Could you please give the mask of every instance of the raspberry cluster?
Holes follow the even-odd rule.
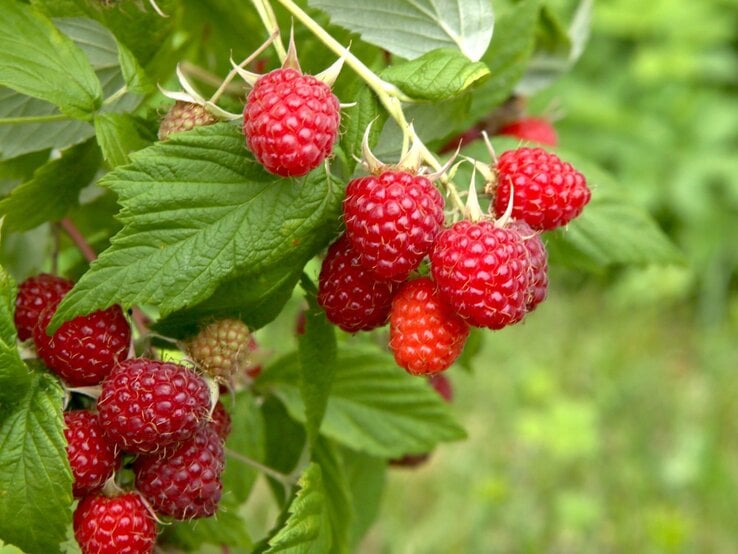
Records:
[[[345,232],[329,249],[320,271],[318,299],[329,320],[347,332],[370,330],[390,322],[389,345],[397,363],[413,375],[430,375],[446,370],[460,356],[471,326],[497,330],[519,322],[545,299],[548,285],[547,251],[539,233],[565,225],[580,213],[591,196],[584,177],[566,162],[540,148],[521,148],[503,153],[490,174],[494,180],[491,208],[499,219],[488,216],[462,220],[444,228],[444,199],[428,178],[409,168],[380,166],[372,168],[374,174],[349,181],[343,205]],[[422,276],[421,262],[427,258],[431,276]]]

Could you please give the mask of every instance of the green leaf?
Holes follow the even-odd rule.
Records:
[[[361,143],[366,130],[371,122],[372,126],[370,131],[369,142],[370,147],[374,147],[377,143],[381,131],[387,118],[387,112],[381,108],[377,97],[371,89],[366,86],[361,86],[358,93],[351,98],[356,104],[349,108],[342,110],[342,123],[341,146],[346,155],[349,173],[353,172],[356,165],[354,157],[362,158]]]
[[[247,529],[247,522],[236,513],[220,506],[217,514],[213,517],[186,521],[176,521],[172,524],[163,526],[164,531],[156,541],[161,544],[174,545],[191,552],[201,551],[203,545],[208,544],[239,549],[250,549],[254,547]]]
[[[0,413],[11,404],[12,400],[25,394],[30,376],[28,369],[22,360],[17,349],[17,333],[14,323],[15,301],[17,290],[16,284],[12,278],[1,265],[0,267]]]
[[[309,5],[323,10],[331,16],[332,22],[360,34],[365,41],[381,47],[392,53],[404,58],[413,59],[435,49],[445,47],[456,47],[471,61],[478,61],[487,49],[491,38],[494,25],[494,18],[491,3],[487,0],[379,0],[368,3],[359,3],[352,0],[309,0]]]
[[[349,483],[341,454],[337,447],[326,439],[322,439],[317,443],[314,458],[321,468],[328,512],[328,516],[331,522],[332,544],[331,552],[338,554],[347,554],[349,550],[350,533],[356,516],[349,488]]]
[[[265,454],[265,424],[259,407],[250,391],[242,391],[236,395],[233,402],[229,402],[228,398],[223,398],[231,416],[232,430],[226,442],[226,448],[258,461],[264,460]],[[248,498],[258,474],[256,470],[226,455],[226,465],[222,478],[224,486],[222,505],[236,507],[242,503]]]
[[[3,61],[0,71],[0,83],[21,93],[47,101],[59,107],[61,111],[73,118],[86,119],[101,105],[103,95],[100,83],[84,53],[59,31],[46,17],[28,5],[15,1],[0,2],[0,18],[4,30],[0,35],[0,57]]]
[[[331,525],[327,498],[320,465],[316,463],[311,463],[304,472],[298,484],[300,489],[289,507],[290,516],[285,526],[276,533],[269,541],[269,549],[266,554],[274,554],[280,552],[307,554],[323,554],[331,551],[332,540]]]
[[[213,293],[220,283],[237,276],[255,276],[275,266],[307,259],[324,247],[334,234],[340,208],[341,190],[322,167],[301,179],[276,179],[264,171],[244,148],[241,130],[225,122],[180,134],[165,143],[158,143],[132,155],[132,164],[119,167],[100,182],[118,194],[122,209],[118,216],[124,226],[60,305],[51,324],[52,330],[67,319],[117,303],[129,307],[135,304],[154,304],[163,316],[203,301]]]
[[[566,264],[576,267],[591,269],[617,264],[631,264],[635,265],[681,263],[685,260],[683,256],[648,213],[626,197],[611,176],[586,159],[570,152],[559,152],[562,158],[571,163],[584,174],[592,191],[592,199],[581,215],[564,228],[547,234],[546,240],[552,262]]]
[[[464,430],[452,419],[448,407],[425,381],[411,376],[397,367],[390,355],[353,347],[349,350],[339,349],[336,374],[321,430],[323,434],[353,449],[386,458],[398,457],[408,453],[420,453],[429,451],[439,442],[465,438]],[[291,416],[302,422],[306,421],[304,407],[297,384],[299,372],[298,356],[291,354],[279,360],[263,373],[261,386],[270,388],[284,403]]]
[[[138,119],[128,113],[103,113],[95,115],[95,127],[97,140],[105,159],[112,168],[129,163],[130,159],[129,154],[150,145],[155,137],[148,136],[148,132]]]
[[[507,98],[523,75],[534,46],[536,24],[541,0],[524,0],[500,15],[496,30],[488,50],[482,60],[489,68],[492,77],[472,92],[472,103],[470,111],[470,119],[475,122],[481,119]]]
[[[461,355],[456,362],[461,367],[468,371],[473,371],[476,356],[478,355],[482,348],[483,344],[484,331],[479,328],[471,327],[470,333],[464,346],[464,349]]]
[[[427,53],[411,61],[392,65],[386,68],[381,74],[382,78],[393,83],[409,96],[418,100],[440,101],[459,95],[470,88],[482,84],[490,75],[490,70],[483,62],[472,62],[458,50],[453,48],[440,48]]]
[[[351,530],[350,543],[352,550],[356,550],[357,546],[376,518],[380,508],[386,474],[387,464],[386,460],[344,448],[340,451],[344,470],[349,488],[350,497],[352,502],[355,519]]]
[[[280,401],[272,396],[268,396],[262,406],[262,412],[265,430],[266,465],[284,474],[289,474],[296,468],[306,443],[306,434],[304,428],[291,418]],[[273,492],[281,506],[286,501],[284,488],[276,481],[270,478],[269,482]],[[256,384],[260,386],[260,381],[264,378],[263,373]]]
[[[305,332],[298,337],[299,348],[300,372],[299,384],[306,415],[306,427],[309,443],[314,447],[317,440],[321,423],[324,416],[336,369],[337,346],[335,328],[327,319],[324,311],[317,302],[315,285],[304,275],[302,281],[308,308],[305,312]]]
[[[71,524],[72,480],[65,449],[62,409],[63,392],[57,380],[40,371],[32,374],[27,373],[23,383],[14,382],[14,386],[24,391],[12,404],[0,403],[0,513],[14,516],[0,518],[0,537],[31,554],[42,554],[58,551],[59,544],[65,540],[67,527]]]
[[[122,74],[128,90],[135,93],[146,94],[153,92],[155,87],[144,70],[139,64],[137,59],[123,44],[116,40],[118,52],[118,59]]]
[[[10,195],[0,202],[0,216],[4,216],[4,227],[10,232],[29,230],[47,221],[55,221],[64,217],[69,210],[78,204],[80,190],[90,183],[97,171],[100,161],[100,152],[93,140],[65,150],[60,158],[50,161],[35,172],[32,179],[15,188]]]

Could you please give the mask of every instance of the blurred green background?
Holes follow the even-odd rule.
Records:
[[[596,3],[591,39],[575,70],[529,101],[531,114],[553,111],[563,117],[556,124],[562,146],[588,156],[610,170],[624,189],[653,214],[689,260],[684,266],[613,269],[596,277],[554,269],[549,298],[523,325],[486,335],[472,374],[455,367],[448,373],[455,387],[454,409],[470,433],[468,441],[444,446],[420,469],[391,469],[379,518],[361,547],[364,553],[619,552],[737,552],[738,544],[738,279],[738,2],[731,0],[652,0],[602,0]],[[573,3],[559,2],[565,11]]]

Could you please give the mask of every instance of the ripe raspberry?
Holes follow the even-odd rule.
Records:
[[[243,128],[248,147],[260,163],[271,173],[285,177],[301,176],[316,168],[331,153],[337,136],[340,118],[339,101],[328,86],[310,75],[305,75],[294,69],[282,68],[273,71],[258,79],[248,96],[244,112]]]
[[[33,333],[34,342],[39,356],[49,368],[61,377],[71,386],[86,386],[99,384],[112,370],[116,364],[127,357],[131,338],[130,326],[120,307],[116,305],[66,322],[51,336],[47,335],[46,329],[56,310],[58,301],[48,305],[42,312]]]
[[[16,301],[14,320],[19,340],[24,341],[31,338],[35,326],[43,309],[50,303],[58,303],[61,299],[73,286],[72,281],[53,275],[44,273],[27,279],[19,285]]]
[[[165,447],[190,438],[207,419],[210,405],[209,387],[198,375],[181,365],[141,358],[123,361],[102,383],[102,392],[97,404],[101,424],[109,441],[121,450],[134,453],[153,453]]]
[[[156,523],[140,495],[134,491],[110,498],[99,494],[88,495],[80,501],[74,513],[73,525],[75,537],[83,554],[147,554],[153,552],[157,534]]]
[[[474,326],[496,329],[518,322],[524,317],[526,296],[528,286],[527,253],[518,235],[512,231],[496,227],[490,221],[472,222],[465,220],[456,223],[439,234],[430,256],[433,277],[442,296],[456,312]]]
[[[329,249],[326,257],[323,262],[319,278],[318,302],[324,309],[329,320],[345,331],[353,333],[362,330],[368,330],[384,325],[388,319],[393,295],[399,285],[395,282],[378,279],[366,271],[359,263],[359,256],[352,248],[346,235],[342,235]]]
[[[157,512],[182,520],[210,516],[216,512],[222,489],[220,478],[224,465],[224,456],[223,441],[211,425],[206,425],[192,437],[182,443],[173,451],[162,457],[154,455],[140,456],[133,465],[136,476],[136,486]]]
[[[437,292],[435,285],[429,278],[423,277],[404,284],[393,299],[390,320],[390,339],[389,344],[398,365],[415,375],[432,374],[442,371],[451,366],[461,353],[469,333],[469,326],[446,303]]]
[[[222,402],[218,401],[212,414],[211,415],[211,421],[210,425],[214,428],[217,434],[225,441],[230,433],[232,428],[232,423],[231,418]]]
[[[440,373],[430,376],[428,379],[429,383],[444,400],[450,403],[453,398],[453,388],[450,380],[444,373]]]
[[[514,189],[512,217],[526,221],[534,230],[549,230],[565,225],[579,215],[591,197],[585,178],[569,164],[562,161],[559,157],[540,148],[521,148],[504,152],[497,161],[497,188],[494,203],[494,210],[498,217],[504,213],[509,201],[511,183]]]
[[[545,246],[538,233],[532,230],[528,224],[521,220],[515,220],[508,225],[508,229],[512,230],[518,234],[523,242],[527,252],[527,261],[529,285],[526,294],[526,311],[531,312],[547,297],[548,276],[547,269],[547,252]]]
[[[184,101],[177,101],[170,109],[161,121],[158,133],[158,137],[160,141],[167,140],[171,134],[188,131],[196,127],[209,125],[219,122],[218,118],[207,110],[204,106]]]
[[[214,321],[205,326],[197,335],[186,343],[186,347],[190,356],[200,369],[212,377],[223,382],[230,382],[237,373],[253,366],[251,355],[253,349],[250,343],[254,343],[248,328],[241,320],[229,318]]]
[[[440,193],[427,178],[404,171],[385,171],[377,176],[373,175],[352,180],[347,186],[343,209],[347,237],[360,257],[360,264],[382,278],[402,281],[417,267],[430,250],[435,237],[442,227],[444,219],[444,200]]]
[[[515,137],[521,140],[534,142],[555,147],[558,143],[558,137],[555,129],[549,120],[544,118],[530,117],[526,117],[507,124],[502,127],[497,133],[499,135]]]
[[[64,433],[67,443],[66,450],[74,479],[73,488],[74,497],[80,497],[100,489],[118,467],[119,461],[112,446],[108,443],[98,420],[97,415],[87,410],[76,410],[64,413],[65,428]]]

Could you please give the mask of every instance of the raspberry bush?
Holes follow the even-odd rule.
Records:
[[[525,134],[513,121],[541,121],[510,108],[566,72],[584,48],[587,2],[583,2],[569,37],[544,0],[507,3],[495,14],[492,3],[452,0],[441,14],[428,8],[409,25],[397,23],[419,2],[396,0],[381,14],[348,0],[296,2],[206,3],[75,0],[10,0],[0,3],[0,179],[4,196],[0,201],[0,515],[0,540],[30,553],[99,552],[201,551],[205,545],[240,551],[354,552],[370,525],[380,497],[378,487],[392,462],[424,459],[442,443],[462,440],[466,432],[454,418],[445,371],[473,381],[457,364],[495,370],[476,356],[479,337],[534,316],[557,279],[547,271],[561,264],[592,271],[613,264],[674,260],[678,254],[652,220],[623,197],[604,172],[578,153],[553,148],[555,129]],[[243,517],[258,475],[268,478],[280,516],[258,533]]]

